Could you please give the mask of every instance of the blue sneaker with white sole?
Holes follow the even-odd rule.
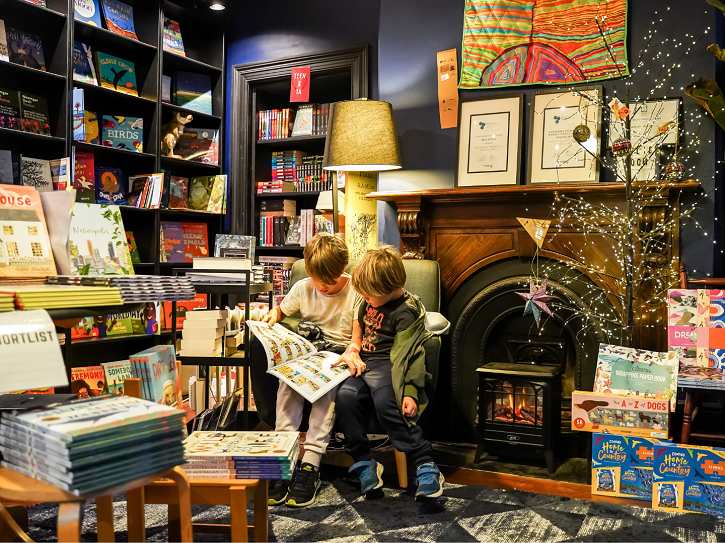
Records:
[[[415,495],[416,500],[428,498],[435,498],[443,495],[443,489],[444,477],[434,462],[429,462],[420,465],[416,468],[416,472],[418,483],[417,489]]]
[[[354,464],[349,468],[349,472],[355,474],[361,482],[361,493],[366,496],[373,491],[382,487],[384,485],[381,477],[383,472],[383,466],[373,459],[366,461],[361,461]]]

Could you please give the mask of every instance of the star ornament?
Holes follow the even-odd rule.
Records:
[[[546,303],[556,298],[555,296],[546,295],[546,290],[548,279],[545,279],[541,285],[537,287],[534,282],[533,278],[530,278],[530,291],[528,294],[524,293],[516,293],[527,301],[524,310],[524,315],[533,314],[538,328],[540,325],[541,310],[542,311],[553,317],[553,314]]]

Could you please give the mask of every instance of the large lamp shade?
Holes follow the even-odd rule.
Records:
[[[323,166],[324,170],[357,171],[368,171],[375,172],[400,169],[402,165],[391,104],[383,101],[351,100],[331,104],[329,121],[330,123],[326,140]]]

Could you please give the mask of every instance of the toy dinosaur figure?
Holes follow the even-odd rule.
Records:
[[[178,112],[176,112],[171,121],[162,126],[161,131],[162,135],[161,144],[162,155],[174,158],[182,158],[181,156],[173,154],[174,148],[184,130],[184,126],[193,120],[193,116],[191,114],[183,116]]]

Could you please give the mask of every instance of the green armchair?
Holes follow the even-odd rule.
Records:
[[[428,312],[440,312],[440,270],[437,262],[428,260],[403,260],[407,277],[405,289],[419,297]],[[429,399],[429,403],[433,401],[438,374],[439,359],[441,347],[441,340],[439,336],[433,336],[424,345],[426,353],[426,368],[431,377],[426,388],[426,394]],[[407,488],[407,468],[405,454],[396,450],[395,455],[400,488]],[[291,270],[290,287],[300,280],[308,277],[304,264],[304,260],[297,260]],[[298,313],[286,317],[281,324],[296,332],[301,317]],[[384,433],[376,418],[372,418],[367,433],[374,434]],[[356,261],[351,261],[346,269],[348,273],[355,267]],[[430,404],[427,410],[423,412],[422,419],[430,409]]]

